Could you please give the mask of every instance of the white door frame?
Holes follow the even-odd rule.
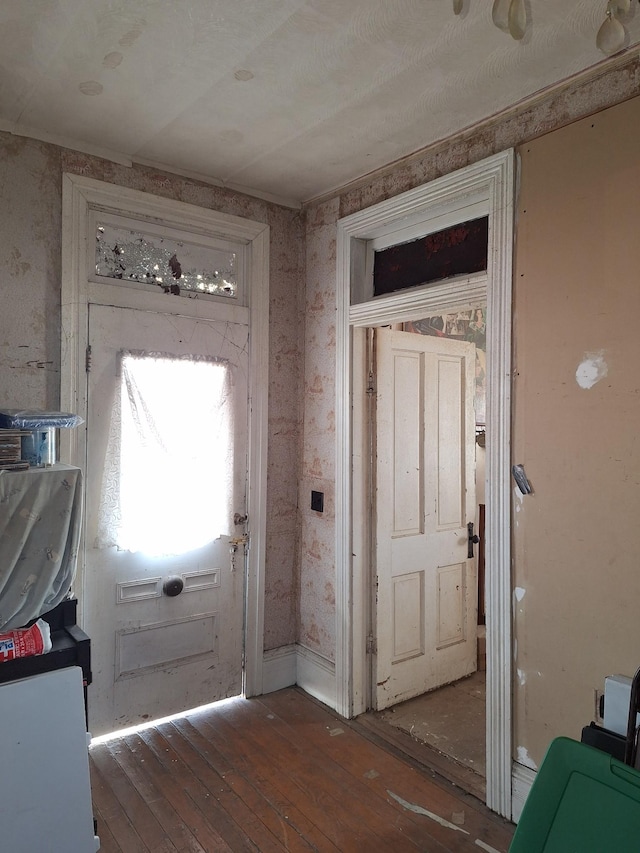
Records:
[[[367,710],[368,680],[366,641],[371,594],[366,511],[366,466],[359,443],[363,428],[362,409],[354,395],[357,382],[361,388],[365,343],[361,328],[425,316],[426,306],[431,314],[486,301],[489,321],[487,335],[487,410],[486,503],[487,507],[486,552],[487,666],[487,806],[502,815],[511,818],[512,753],[511,744],[511,545],[510,526],[511,312],[514,199],[514,152],[510,150],[339,220],[337,237],[336,516],[336,711],[349,718]],[[489,215],[488,274],[452,280],[432,287],[419,287],[386,297],[370,298],[366,242],[382,238],[390,244],[423,234],[482,215]]]
[[[264,224],[76,175],[64,174],[63,181],[61,334],[61,409],[79,414],[86,419],[87,395],[85,364],[88,341],[88,307],[90,302],[113,304],[113,289],[105,285],[102,291],[87,281],[88,224],[91,210],[97,208],[125,216],[141,218],[176,226],[182,229],[245,244],[248,249],[246,285],[250,319],[248,461],[247,511],[250,518],[251,545],[248,550],[247,567],[244,692],[246,696],[262,694],[266,520],[269,277],[269,226]],[[86,457],[86,429],[61,430],[60,455],[65,462],[84,468]],[[149,293],[123,287],[131,307],[150,308]],[[179,314],[198,318],[202,303],[198,299],[179,298]],[[83,545],[79,553],[77,574],[74,589],[78,596],[81,616],[85,559]],[[237,307],[220,303],[222,312],[232,317]]]

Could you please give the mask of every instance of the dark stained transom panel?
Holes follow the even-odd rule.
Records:
[[[467,275],[487,270],[488,244],[488,218],[487,216],[461,223],[409,242],[393,246],[376,252],[374,260],[374,296],[388,294],[404,289],[460,275]]]

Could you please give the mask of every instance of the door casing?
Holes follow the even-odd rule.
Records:
[[[248,465],[247,511],[251,520],[251,546],[248,550],[245,627],[244,695],[249,696],[262,694],[266,520],[269,279],[269,225],[76,175],[64,174],[63,179],[61,332],[61,410],[78,413],[86,419],[87,403],[86,363],[88,339],[88,303],[119,305],[151,311],[157,295],[126,287],[101,287],[88,280],[87,245],[91,211],[97,208],[134,219],[146,219],[182,229],[245,244],[247,248],[246,298],[250,314]],[[60,456],[66,462],[82,468],[86,457],[86,433],[84,428],[61,431]],[[85,566],[84,546],[81,542],[74,590],[78,596],[81,620]],[[179,298],[179,313],[197,318],[202,311],[199,299]],[[247,310],[230,303],[219,303],[220,317],[233,322],[238,312]]]
[[[366,349],[365,328],[471,307],[486,300],[488,317],[487,362],[488,367],[486,496],[487,514],[486,544],[487,582],[487,806],[505,817],[511,818],[512,749],[511,744],[511,614],[510,461],[511,311],[515,156],[511,149],[339,220],[337,237],[336,510],[336,710],[348,718],[366,711],[370,688],[367,649],[368,616],[372,594],[370,566],[370,533],[367,509],[366,419],[364,413]],[[372,298],[367,272],[367,253],[372,242],[399,243],[481,215],[489,215],[488,273],[451,279],[430,287],[418,287],[385,297]]]

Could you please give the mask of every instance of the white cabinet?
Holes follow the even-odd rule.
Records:
[[[99,840],[94,833],[82,677],[82,669],[72,666],[0,684],[0,828],[0,850],[15,853],[95,853],[99,848]]]

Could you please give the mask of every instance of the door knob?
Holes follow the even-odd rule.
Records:
[[[481,538],[476,534],[474,534],[474,523],[470,521],[467,525],[468,533],[468,551],[467,558],[473,558],[474,554],[473,548],[474,544],[478,544]]]
[[[184,586],[184,582],[182,578],[177,576],[166,578],[163,587],[163,593],[169,597],[174,597],[180,594],[183,590]]]

